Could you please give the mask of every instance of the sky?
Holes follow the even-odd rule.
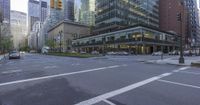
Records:
[[[27,11],[28,0],[11,0],[11,10],[14,10],[23,12],[27,13],[28,9]]]

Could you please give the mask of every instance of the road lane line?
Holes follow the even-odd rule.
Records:
[[[0,83],[0,86],[4,86],[16,84],[21,83],[34,81],[47,79],[59,77],[72,75],[86,73],[91,72],[104,70],[108,69],[112,69],[117,68],[122,66],[120,65],[113,65],[115,66],[111,66],[98,68],[86,70],[74,72],[61,74],[53,75],[40,77],[28,79],[20,80],[9,82],[4,83]]]
[[[174,72],[178,72],[183,71],[190,68],[191,67],[183,67],[177,70],[172,71]]]
[[[8,74],[15,73],[22,72],[22,69],[18,69],[20,70],[11,70],[2,72],[2,74]]]
[[[76,105],[92,105],[98,103],[102,101],[113,97],[124,93],[135,89],[150,83],[160,79],[167,76],[171,75],[173,73],[165,73],[163,74],[162,74],[158,76],[153,77],[137,83],[124,87],[123,88],[112,91],[98,96],[85,101],[83,101],[79,103],[75,104]]]
[[[104,102],[110,105],[117,105],[108,100],[101,100]]]
[[[186,84],[175,82],[165,80],[159,79],[161,80],[157,80],[157,81],[165,83],[178,85],[192,88],[200,89],[200,87],[198,86]]]

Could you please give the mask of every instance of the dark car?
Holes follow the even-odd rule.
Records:
[[[9,59],[20,59],[20,52],[16,51],[13,51],[9,52]]]

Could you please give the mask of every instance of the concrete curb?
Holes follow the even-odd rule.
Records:
[[[200,62],[192,62],[191,65],[192,66],[196,67],[200,67]]]
[[[165,62],[166,63],[159,63],[156,61],[138,61],[141,62],[148,64],[153,64],[166,65],[170,65],[183,66],[190,66],[192,65],[184,64],[177,64]]]
[[[8,58],[8,54],[4,54],[6,55],[2,55],[4,56],[0,58],[0,64],[7,60]]]

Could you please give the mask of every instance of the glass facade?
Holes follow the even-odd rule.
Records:
[[[198,27],[199,29],[198,24],[198,15],[197,10],[198,12],[197,7],[197,1],[195,0],[185,0],[185,4],[187,8],[188,12],[187,11],[188,15],[188,23],[189,23],[187,28],[188,30],[188,35],[186,36],[188,40],[188,43],[191,44],[187,46],[192,47],[193,47],[200,41],[199,36],[200,33],[199,32]]]
[[[10,23],[10,0],[0,0],[0,11],[1,9],[3,16],[2,14],[3,18],[3,21],[6,21]]]
[[[104,33],[109,32],[125,27],[139,24],[143,24],[154,27],[159,27],[159,0],[96,0],[96,22],[95,20],[96,25],[95,30],[94,32],[98,34],[100,33]]]
[[[81,0],[81,11],[79,12],[81,12],[80,16],[81,14],[80,18],[80,22],[84,24],[90,25],[91,26],[95,26],[95,1],[97,0]]]
[[[88,52],[91,52],[92,50],[96,50],[100,52],[102,52],[103,47],[106,46],[108,52],[109,51],[123,50],[126,51],[133,51],[142,54],[149,54],[156,51],[160,51],[163,50],[163,52],[167,52],[172,51],[178,48],[179,43],[178,39],[179,40],[178,36],[170,33],[162,32],[152,29],[140,26],[137,27],[124,29],[125,30],[120,30],[115,32],[105,33],[107,34],[102,34],[95,36],[88,37],[77,39],[76,38],[73,42],[74,47],[78,49],[79,50],[84,50]]]

